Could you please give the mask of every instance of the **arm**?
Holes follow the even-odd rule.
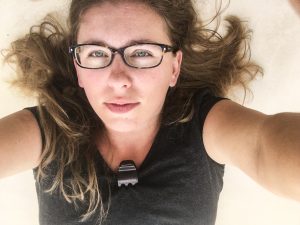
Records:
[[[284,113],[273,115],[267,115],[247,108],[228,100],[224,100],[216,104],[209,113],[204,124],[203,133],[204,143],[207,151],[210,156],[219,163],[229,164],[239,168],[263,186],[275,193],[284,195],[300,201],[300,138],[300,114]]]
[[[258,166],[260,167],[258,171],[260,172],[259,177],[266,187],[273,187],[273,191],[276,193],[287,195],[299,201],[300,201],[300,113],[280,113],[272,116],[267,119],[264,124],[261,140],[261,147],[259,161],[260,159]]]
[[[22,110],[1,119],[0,122],[0,178],[18,173],[19,172],[36,167],[39,163],[39,159],[41,152],[42,147],[40,130],[36,120],[30,111],[26,110]]]

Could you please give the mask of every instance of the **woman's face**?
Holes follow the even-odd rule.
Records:
[[[83,88],[92,107],[103,122],[108,130],[112,130],[122,132],[136,131],[139,129],[157,125],[168,88],[172,87],[176,84],[180,69],[182,53],[178,51],[175,56],[173,53],[165,53],[162,63],[158,67],[146,69],[138,69],[129,67],[123,61],[120,54],[116,54],[111,65],[102,69],[85,69],[80,67],[75,63],[79,84]],[[152,42],[172,45],[167,34],[167,27],[165,21],[154,11],[150,8],[142,4],[138,3],[123,2],[118,4],[106,3],[91,8],[86,11],[82,17],[78,34],[77,44],[88,43],[104,43],[108,46],[115,48],[123,47],[135,42]]]

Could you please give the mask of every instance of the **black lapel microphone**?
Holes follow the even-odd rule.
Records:
[[[134,161],[130,160],[125,160],[120,163],[117,174],[118,186],[119,188],[123,186],[128,187],[129,185],[133,186],[138,183],[137,169],[136,168]]]

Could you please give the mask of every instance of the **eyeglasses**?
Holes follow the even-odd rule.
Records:
[[[70,54],[74,57],[76,62],[80,67],[88,69],[98,69],[108,67],[112,62],[114,58],[115,54],[119,53],[123,59],[124,63],[130,67],[142,69],[156,67],[160,65],[163,59],[164,54],[168,52],[176,53],[177,49],[171,46],[163,44],[153,43],[142,43],[140,44],[136,44],[123,47],[118,49],[110,47],[98,45],[99,44],[80,44],[72,46],[69,49]]]

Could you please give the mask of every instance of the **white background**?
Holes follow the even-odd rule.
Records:
[[[252,57],[263,66],[265,71],[264,77],[252,83],[254,98],[247,101],[245,106],[270,114],[286,111],[300,112],[300,20],[286,0],[232,0],[226,13],[232,13],[240,16],[245,20],[249,21],[249,25],[254,31],[252,42]],[[224,182],[224,188],[221,194],[216,225],[300,225],[300,203],[275,196],[259,186],[235,168],[226,167]],[[7,225],[38,225],[38,209],[33,177],[31,170],[20,174],[0,180],[0,224]],[[55,10],[65,13],[69,1],[57,0],[47,1],[39,0],[0,0],[0,49],[8,47],[10,42],[28,30],[31,25],[39,21],[46,13]],[[0,117],[34,104],[33,100],[27,99],[14,90],[9,88],[5,82],[12,74],[8,67],[0,67]],[[201,10],[206,13],[209,0],[198,0]]]

